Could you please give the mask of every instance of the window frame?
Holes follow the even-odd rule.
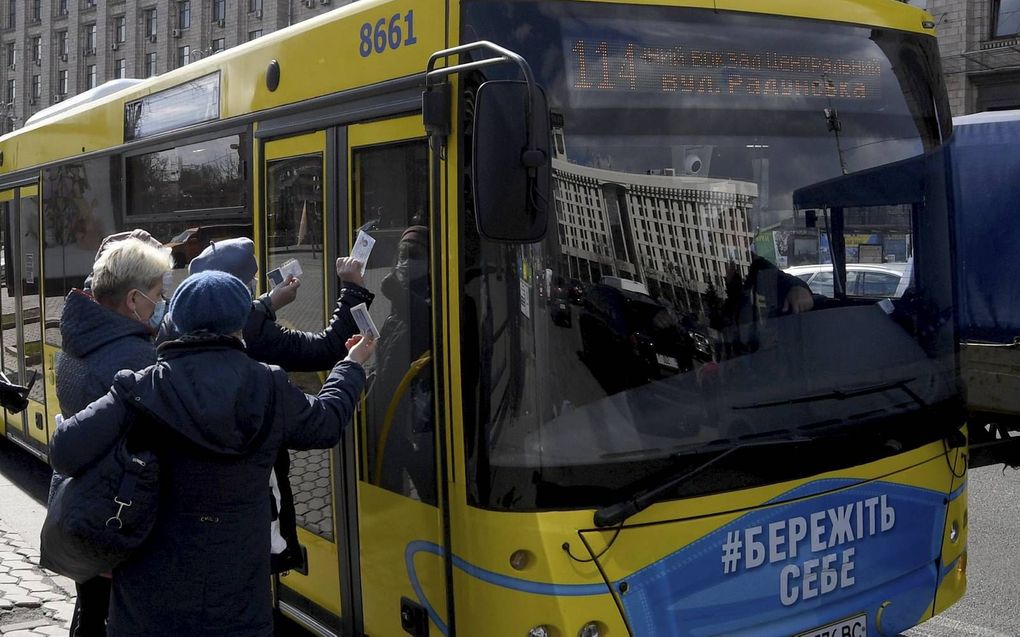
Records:
[[[114,16],[113,20],[114,42],[118,44],[122,44],[126,42],[127,28],[126,15],[122,14],[120,15]]]
[[[989,37],[993,40],[1010,39],[1020,37],[1020,22],[1018,22],[1017,27],[1013,32],[1006,34],[999,34],[1000,13],[1003,4],[1003,0],[992,0],[991,5],[991,10],[989,22]],[[1020,4],[1018,4],[1015,10],[1020,12]]]
[[[179,0],[177,4],[178,13],[177,20],[177,27],[182,30],[190,28],[191,24],[191,4],[190,0]]]
[[[158,18],[157,7],[149,7],[142,10],[145,32],[145,36],[150,38],[157,35],[158,27]]]

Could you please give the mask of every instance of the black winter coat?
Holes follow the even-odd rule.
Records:
[[[355,284],[344,283],[328,326],[322,331],[315,333],[289,329],[277,324],[275,313],[265,300],[265,295],[255,302],[254,307],[243,330],[249,356],[261,362],[279,366],[290,372],[299,371],[319,371],[331,368],[335,362],[346,356],[346,340],[359,331],[349,309],[363,302],[370,304],[374,297],[369,291]]]
[[[270,577],[270,501],[266,487],[273,463],[280,448],[309,449],[338,445],[342,429],[350,420],[365,382],[364,370],[354,362],[338,362],[317,396],[309,396],[290,384],[283,370],[253,361],[234,338],[188,338],[162,346],[157,364],[139,373],[119,373],[110,392],[62,424],[51,441],[51,461],[57,471],[74,476],[99,457],[122,435],[128,418],[128,401],[141,416],[133,426],[147,432],[160,460],[161,495],[156,526],[147,541],[129,561],[114,572],[108,634],[112,637],[143,636],[255,637],[273,635]]]
[[[248,355],[258,361],[279,366],[290,372],[301,371],[320,371],[329,369],[347,354],[345,343],[348,338],[359,331],[349,309],[363,302],[370,304],[374,297],[369,291],[355,284],[344,283],[328,326],[320,332],[307,332],[289,329],[277,323],[275,314],[264,295],[253,302],[253,308],[242,331]],[[181,336],[168,318],[163,322],[156,340],[157,346]]]
[[[56,389],[62,415],[68,418],[108,392],[115,374],[124,369],[134,371],[146,368],[157,360],[150,329],[138,321],[121,315],[101,305],[80,290],[72,290],[66,298],[60,323],[63,350],[57,355],[56,374]]]

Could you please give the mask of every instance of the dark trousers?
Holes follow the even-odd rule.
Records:
[[[70,637],[105,637],[111,590],[111,579],[104,577],[96,577],[83,583],[76,583],[77,598],[70,627]]]

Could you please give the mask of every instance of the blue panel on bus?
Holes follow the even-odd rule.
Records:
[[[645,636],[733,636],[794,635],[850,617],[867,614],[868,634],[879,634],[875,621],[881,606],[882,634],[895,634],[918,623],[932,602],[939,575],[937,567],[946,512],[946,494],[885,482],[873,482],[817,496],[819,484],[813,482],[783,496],[782,501],[804,498],[790,503],[753,511],[627,578],[621,597],[633,634]]]

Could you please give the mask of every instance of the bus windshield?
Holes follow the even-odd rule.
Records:
[[[552,120],[554,185],[549,228],[543,242],[521,246],[490,242],[476,234],[471,201],[464,202],[462,327],[464,403],[472,503],[483,507],[520,510],[602,506],[706,461],[704,455],[740,448],[677,489],[678,497],[793,479],[866,462],[943,437],[956,400],[948,228],[940,146],[950,132],[934,38],[912,33],[812,20],[695,9],[604,4],[485,1],[465,5],[463,41],[490,40],[525,55],[547,95]],[[489,70],[466,78],[464,131],[470,136],[471,91],[485,80],[506,78]],[[774,446],[746,443],[777,438],[798,442]]]

